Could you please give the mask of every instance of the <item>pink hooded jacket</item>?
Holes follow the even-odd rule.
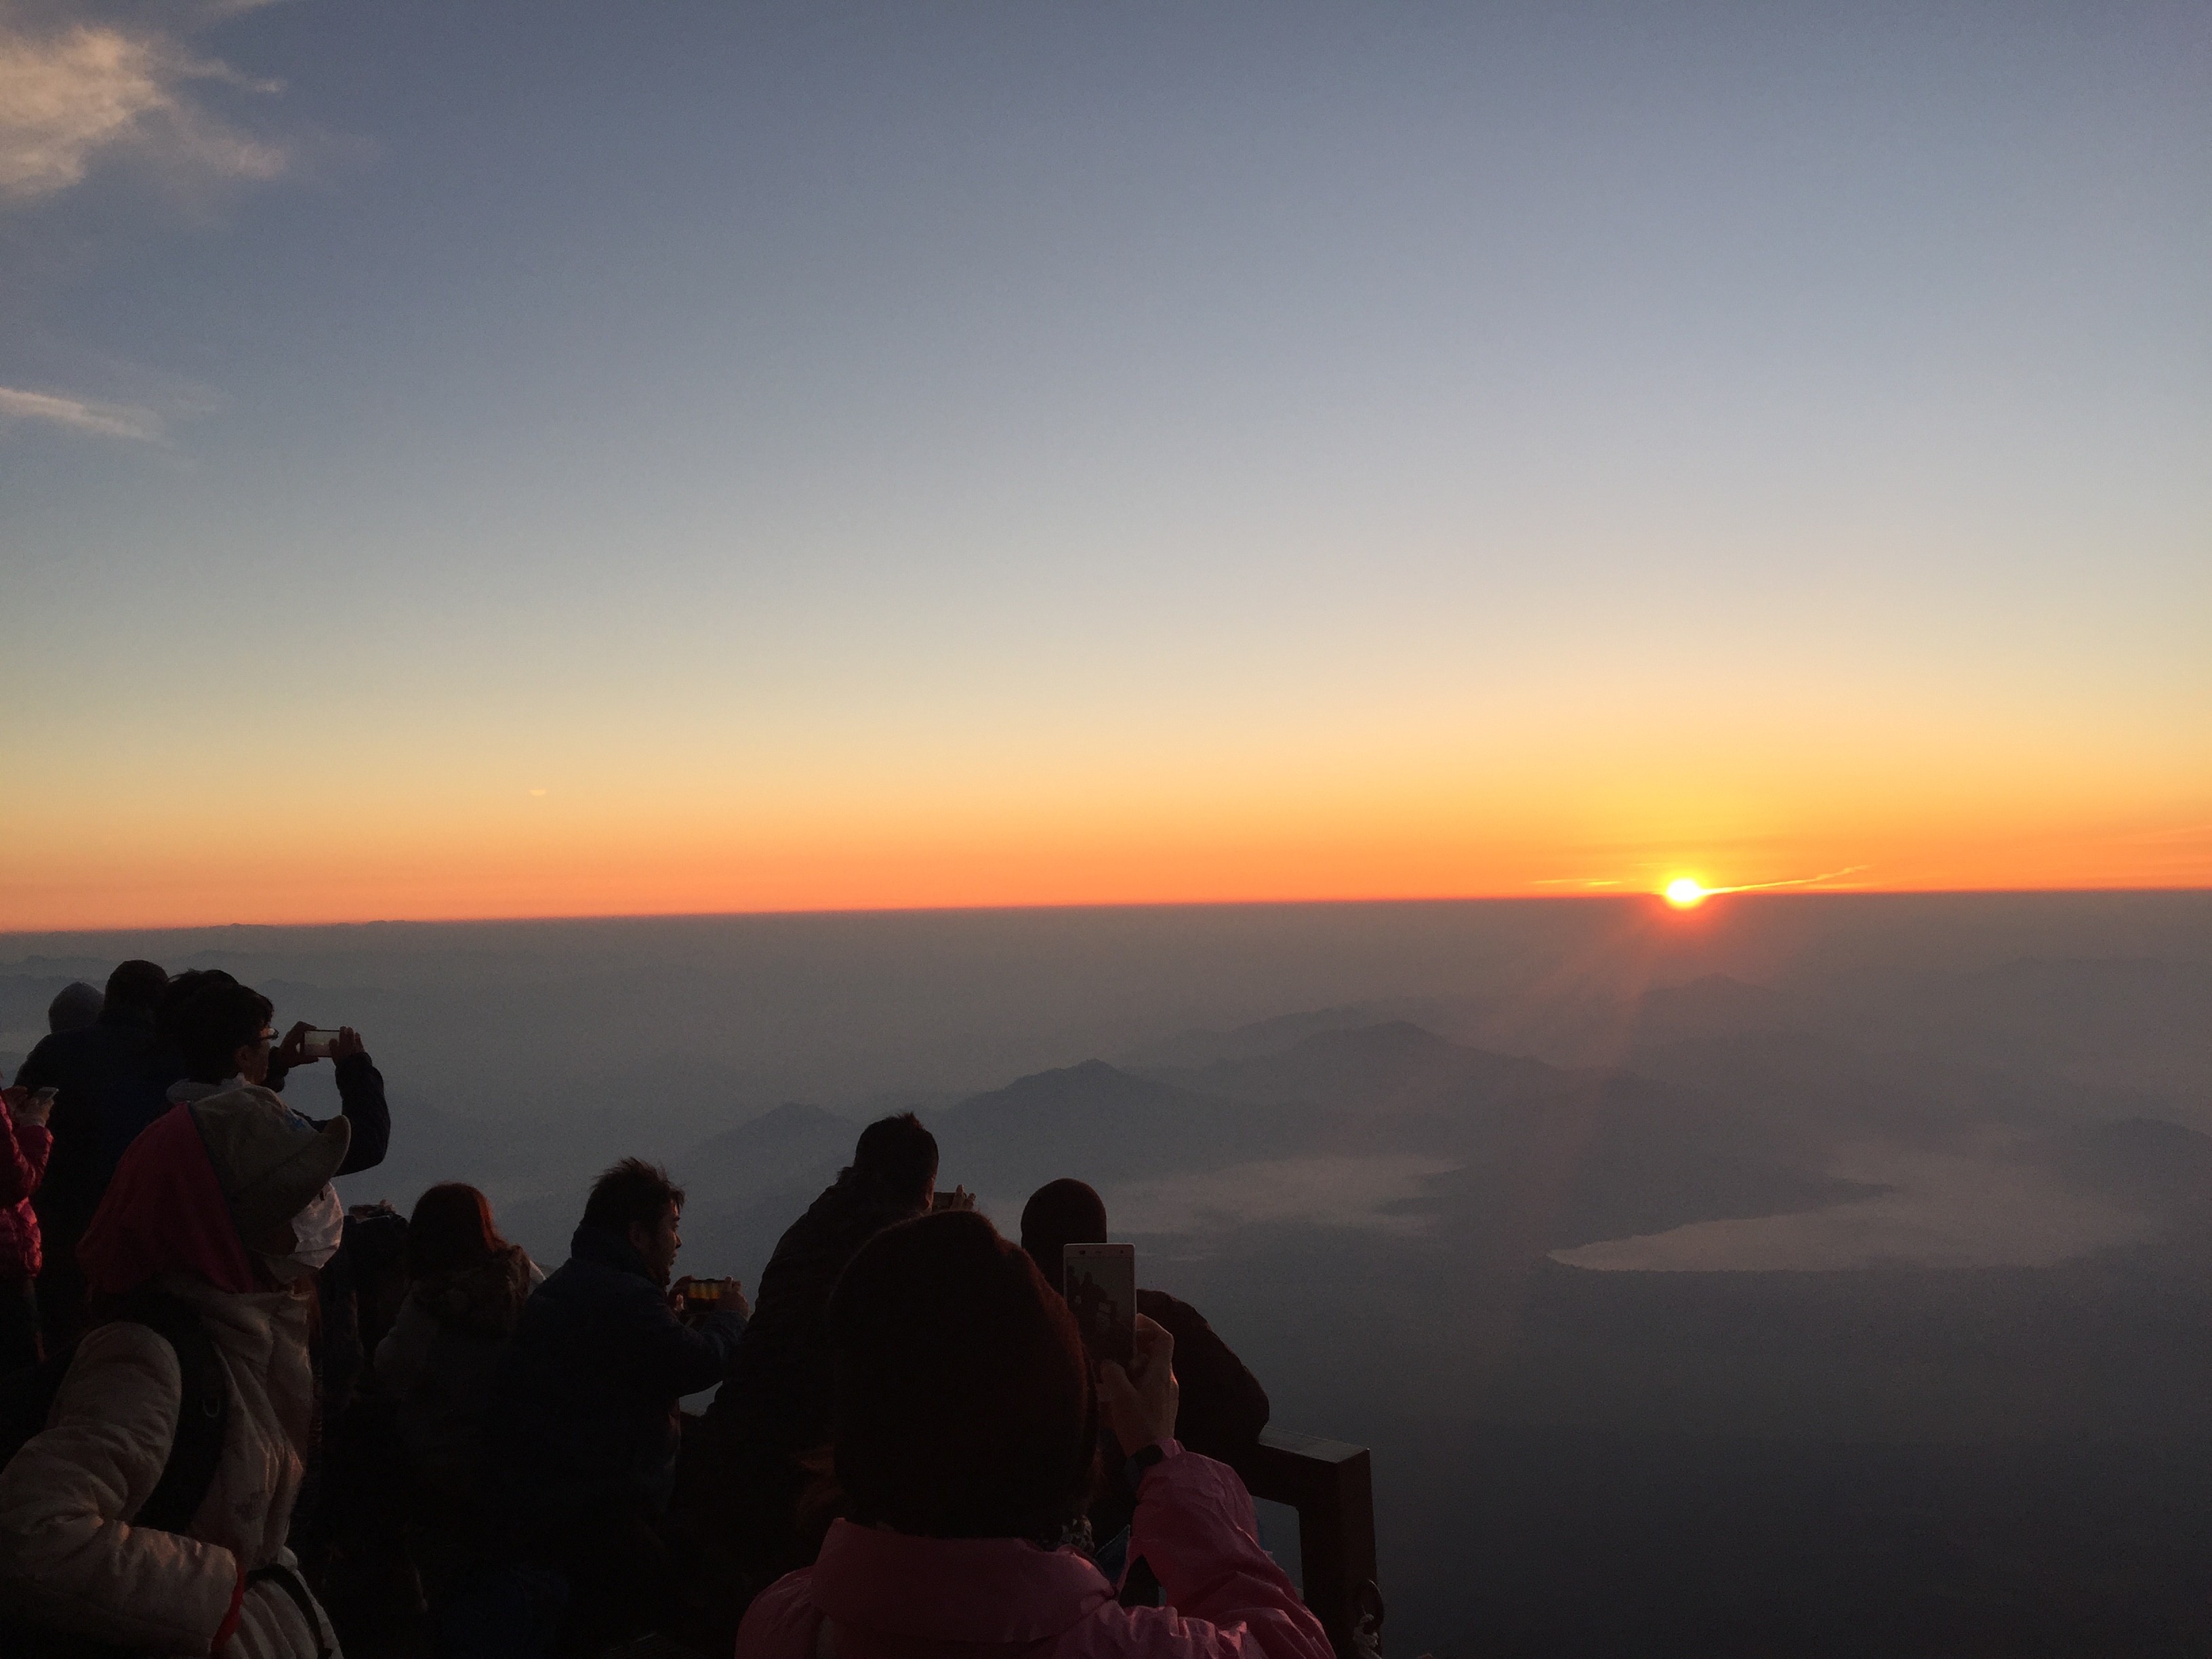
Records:
[[[17,1122],[3,1102],[0,1103],[0,1279],[14,1280],[36,1279],[42,1265],[40,1231],[32,1199],[42,1182],[52,1146],[52,1135],[48,1127]]]
[[[1054,1553],[1018,1540],[920,1538],[841,1522],[833,1524],[816,1565],[779,1579],[749,1609],[736,1643],[736,1659],[1334,1659],[1328,1640],[1286,1577],[1258,1544],[1251,1498],[1233,1471],[1167,1442],[1165,1459],[1145,1475],[1133,1521],[1129,1559],[1145,1558],[1162,1582],[1167,1607],[1127,1609],[1117,1606],[1115,1589],[1088,1560],[1069,1549]]]

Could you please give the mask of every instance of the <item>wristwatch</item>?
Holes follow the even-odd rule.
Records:
[[[1157,1442],[1141,1448],[1128,1457],[1125,1465],[1125,1477],[1133,1492],[1139,1486],[1146,1471],[1165,1460],[1165,1453],[1162,1445]]]

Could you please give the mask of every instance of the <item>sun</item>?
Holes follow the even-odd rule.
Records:
[[[1680,908],[1693,908],[1703,902],[1711,891],[1693,878],[1684,876],[1671,880],[1664,890],[1664,896],[1670,904]]]

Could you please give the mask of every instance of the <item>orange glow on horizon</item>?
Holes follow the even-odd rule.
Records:
[[[1717,889],[1668,872],[1667,849],[1621,837],[1575,859],[1583,873],[1559,873],[1571,836],[1534,826],[1483,843],[1448,822],[1429,835],[1267,830],[1252,827],[1039,823],[921,823],[806,834],[795,825],[723,829],[668,823],[553,826],[540,821],[391,830],[293,822],[211,842],[165,835],[160,820],[90,844],[58,836],[0,849],[0,932],[90,931],[117,928],[735,913],[1656,895],[1686,915],[1715,892],[2000,890],[2212,888],[2212,824],[2186,832],[2016,839],[2009,844],[1960,832],[1911,837],[1868,832],[1844,848],[1807,837],[1739,838],[1724,850],[1745,881]],[[1679,879],[1698,886],[1692,905],[1667,890]]]

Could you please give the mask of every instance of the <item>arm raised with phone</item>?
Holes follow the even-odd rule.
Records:
[[[328,1058],[332,1061],[342,1115],[352,1125],[349,1150],[340,1176],[374,1167],[382,1162],[389,1143],[390,1115],[382,1075],[368,1057],[364,1041],[354,1028],[322,1029],[303,1020],[295,1024],[270,1055],[267,1086],[281,1091],[290,1070]]]
[[[1098,1389],[1101,1405],[1125,1457],[1174,1438],[1181,1389],[1173,1368],[1174,1340],[1168,1330],[1140,1314],[1135,1319],[1133,1359],[1127,1368],[1109,1359],[1099,1367]]]

